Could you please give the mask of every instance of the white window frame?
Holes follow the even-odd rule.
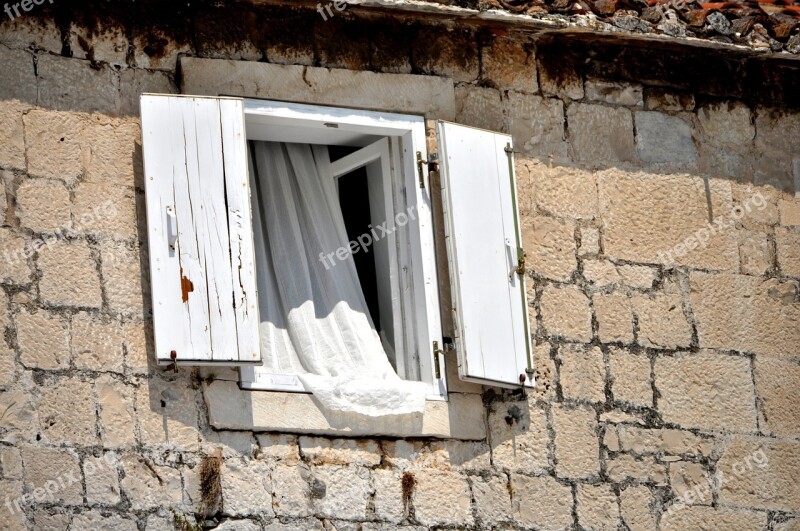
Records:
[[[418,360],[419,379],[429,384],[428,400],[447,400],[444,354],[433,352],[433,341],[442,346],[442,335],[430,184],[426,170],[421,176],[416,159],[418,151],[424,161],[428,159],[424,117],[418,116],[254,99],[244,99],[245,122],[248,140],[300,141],[304,138],[317,138],[326,131],[378,137],[388,137],[391,148],[391,187],[395,198],[403,198],[405,207],[414,209],[417,218],[395,233],[400,239],[397,256],[403,290],[403,307],[412,311],[403,316],[403,333],[406,337],[406,360]],[[243,389],[291,392],[307,392],[297,377],[283,375],[272,375],[255,382],[255,369],[251,367],[240,367],[240,385]],[[286,131],[296,134],[298,130],[308,133],[298,138],[287,138]],[[407,373],[407,377],[414,378],[417,374]],[[417,363],[408,363],[412,368]]]

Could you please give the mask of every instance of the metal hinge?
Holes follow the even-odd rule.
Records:
[[[521,248],[517,248],[517,266],[516,270],[517,274],[521,277],[525,275],[526,269],[526,252]]]
[[[421,151],[416,151],[416,160],[418,168],[419,180],[420,188],[425,188],[423,165],[427,164],[429,174],[433,171],[438,171],[438,153],[430,153],[428,160],[423,159]]]
[[[435,375],[436,379],[441,379],[441,370],[440,365],[439,354],[444,355],[444,351],[439,348],[439,341],[433,341],[432,344],[434,359],[434,363]]]

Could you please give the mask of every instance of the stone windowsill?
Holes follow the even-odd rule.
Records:
[[[348,436],[434,437],[467,440],[481,440],[486,438],[485,412],[480,395],[450,392],[448,401],[427,401],[425,412],[421,415],[349,418],[345,416],[325,413],[310,394],[298,393],[242,390],[236,381],[218,379],[203,385],[210,425],[217,429],[282,432]]]

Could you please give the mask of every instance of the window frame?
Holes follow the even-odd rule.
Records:
[[[410,220],[403,230],[395,234],[407,240],[397,247],[400,270],[410,267],[410,293],[404,305],[413,309],[405,315],[403,332],[406,336],[406,360],[418,360],[420,380],[429,384],[428,400],[447,400],[447,390],[444,354],[433,352],[433,341],[442,342],[441,310],[439,299],[431,188],[427,173],[419,174],[417,151],[424,160],[428,160],[425,119],[421,116],[248,98],[244,98],[244,114],[247,140],[264,140],[265,130],[274,128],[304,129],[316,135],[324,134],[326,130],[334,134],[348,133],[378,137],[389,137],[391,146],[392,186],[395,196],[402,194],[407,208],[414,208],[417,220]],[[270,375],[271,382],[255,382],[255,367],[239,367],[241,389],[286,392],[306,392],[298,378],[286,375]],[[281,140],[281,134],[271,133],[273,140]],[[438,378],[436,369],[437,361],[440,368]],[[409,327],[414,336],[409,339]]]

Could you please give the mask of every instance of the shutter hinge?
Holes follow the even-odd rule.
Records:
[[[516,273],[521,277],[525,276],[526,268],[526,254],[523,248],[517,248],[517,264]]]
[[[416,160],[418,168],[419,181],[420,188],[424,189],[425,187],[423,166],[426,164],[428,165],[428,172],[438,171],[438,153],[430,153],[428,160],[423,159],[421,151],[416,151]]]
[[[441,379],[441,369],[439,355],[444,355],[444,351],[439,348],[439,341],[433,341],[432,343],[434,359],[435,379]]]

